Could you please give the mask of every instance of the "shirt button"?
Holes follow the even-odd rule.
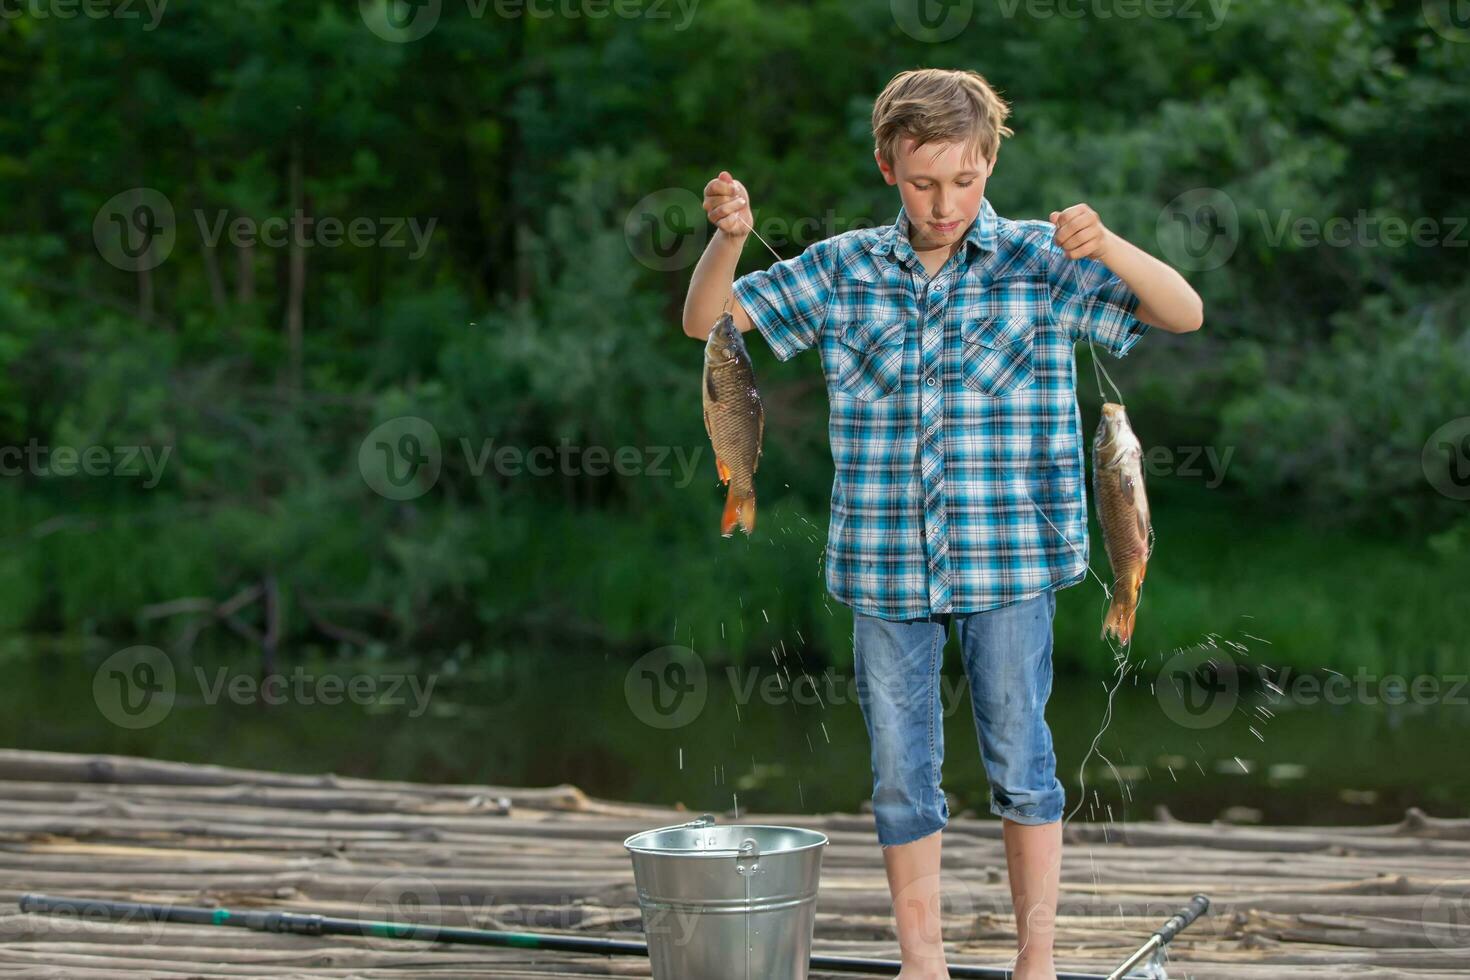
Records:
[[[926,384],[931,387],[936,386],[936,379],[932,376],[926,379]]]
[[[927,434],[932,435],[936,433],[938,428],[937,424],[928,427]]]

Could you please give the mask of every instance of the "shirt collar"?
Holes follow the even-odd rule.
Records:
[[[869,250],[878,255],[892,255],[895,260],[907,266],[918,260],[912,249],[909,234],[909,219],[902,204],[895,219],[876,239]],[[987,199],[982,198],[982,204],[976,217],[971,223],[964,240],[965,246],[971,256],[977,251],[995,251],[997,216]]]

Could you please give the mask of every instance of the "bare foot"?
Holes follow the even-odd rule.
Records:
[[[1054,964],[1049,958],[1043,961],[1019,961],[1013,969],[1012,980],[1056,980],[1056,972]]]
[[[903,967],[896,980],[951,980],[947,968],[925,969],[917,967]]]

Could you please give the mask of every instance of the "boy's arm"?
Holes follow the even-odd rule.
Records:
[[[693,273],[684,311],[683,328],[687,335],[704,340],[727,305],[740,331],[758,330],[778,359],[784,361],[818,344],[835,286],[835,240],[831,238],[813,243],[795,258],[778,261],[768,269],[756,271],[732,282],[740,251],[750,227],[749,199],[740,183],[724,172],[706,187],[705,207],[718,229]]]
[[[706,340],[715,323],[726,308],[725,301],[730,298],[729,309],[739,330],[745,333],[754,327],[748,314],[733,295],[734,273],[744,245],[744,238],[736,238],[719,229],[712,237],[693,272],[683,312],[683,329],[686,334],[700,340]]]
[[[744,333],[752,329],[753,324],[748,314],[733,295],[734,274],[752,223],[747,194],[743,185],[724,171],[709,183],[704,190],[704,207],[716,230],[693,272],[683,312],[683,331],[690,336],[704,341],[725,309],[726,299],[730,300],[730,311],[739,330]]]
[[[1095,258],[1100,261],[1138,297],[1138,305],[1133,314],[1139,320],[1173,333],[1183,333],[1199,329],[1203,321],[1203,304],[1197,293],[1177,271],[1104,227],[1099,216],[1087,204],[1078,204],[1059,212],[1053,212],[1050,219],[1056,226],[1055,241],[1066,253],[1069,259]]]

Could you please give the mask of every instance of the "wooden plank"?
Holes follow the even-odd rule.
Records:
[[[71,921],[18,913],[15,902],[25,892],[401,919],[405,912],[388,904],[402,885],[414,890],[413,919],[440,924],[639,939],[642,924],[624,838],[636,832],[693,818],[685,809],[595,800],[574,787],[454,786],[279,773],[123,757],[0,750],[0,977],[116,977],[121,973],[165,977],[524,977],[651,976],[647,959],[333,937],[262,934],[235,929]],[[1156,820],[1103,825],[1072,822],[1067,829],[1057,933],[1058,962],[1067,969],[1106,973],[1197,890],[1212,896],[1213,911],[1174,941],[1171,977],[1291,980],[1325,975],[1430,980],[1468,975],[1470,928],[1461,918],[1470,898],[1470,821],[1435,820],[1411,809],[1398,824],[1365,827],[1251,827],[1183,823],[1160,811]],[[889,895],[870,814],[742,814],[742,821],[799,825],[828,833],[817,918],[818,951],[895,959]],[[944,927],[953,962],[1006,965],[1015,947],[999,821],[955,816],[945,834]],[[849,979],[853,974],[813,974],[813,980]]]

